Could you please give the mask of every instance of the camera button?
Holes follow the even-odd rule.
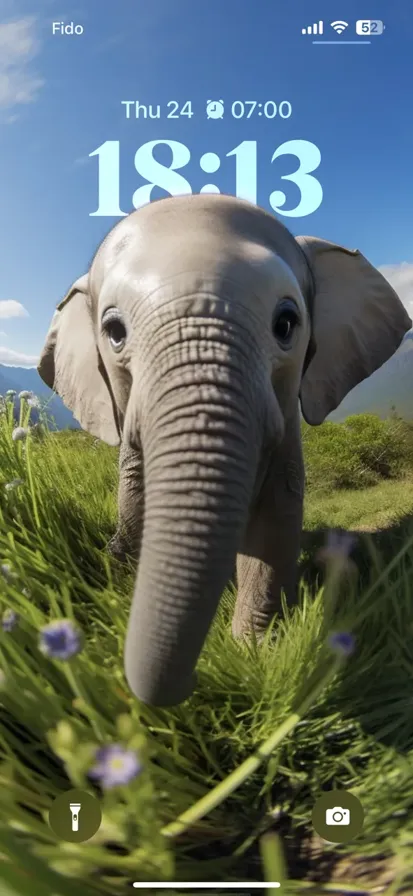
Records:
[[[312,823],[317,834],[328,842],[337,843],[342,843],[350,841],[359,835],[363,829],[364,815],[363,807],[359,799],[349,791],[342,790],[326,791],[319,797],[314,805],[312,813]]]

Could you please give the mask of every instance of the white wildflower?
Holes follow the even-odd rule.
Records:
[[[5,484],[5,490],[9,491],[23,484],[25,480],[17,478],[16,478],[12,480],[11,481],[11,482]]]
[[[20,441],[20,440],[24,441],[26,438],[28,434],[28,429],[23,427],[19,426],[14,429],[12,433],[12,437],[13,441]]]
[[[28,390],[23,390],[18,394],[19,399],[31,399],[33,396],[33,392],[32,392]]]
[[[4,563],[0,565],[0,571],[6,581],[10,583],[14,581],[16,579],[16,575],[13,571],[10,565],[11,564]]]
[[[40,401],[38,397],[32,394],[30,398],[27,399],[27,403],[29,407],[33,408],[37,408],[36,409],[40,407]]]

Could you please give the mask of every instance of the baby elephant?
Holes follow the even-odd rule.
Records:
[[[195,666],[223,591],[236,564],[238,591],[232,628],[235,636],[264,631],[280,606],[281,589],[290,598],[296,589],[296,567],[301,535],[304,479],[299,406],[308,424],[319,425],[353,387],[383,364],[395,351],[412,322],[391,286],[361,253],[314,237],[293,237],[279,221],[260,208],[231,196],[206,194],[167,198],[151,203],[120,220],[99,246],[88,273],[76,281],[54,314],[39,364],[39,373],[48,386],[55,389],[85,430],[114,446],[120,444],[119,528],[114,549],[133,549],[139,562],[125,647],[125,672],[132,691],[145,703],[163,706],[180,703],[193,692]]]

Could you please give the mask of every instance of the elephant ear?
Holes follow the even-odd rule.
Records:
[[[88,292],[88,275],[84,275],[75,282],[55,311],[40,358],[37,369],[44,382],[59,395],[83,428],[90,433],[111,445],[118,445],[120,441],[120,429],[118,415],[107,375],[97,348],[92,318],[90,296]]]
[[[387,361],[396,350],[412,323],[402,303],[389,283],[358,250],[349,250],[330,242],[312,237],[297,237],[297,241],[304,252],[312,274],[313,290],[311,313],[313,345],[311,357],[302,377],[300,395],[302,412],[305,419],[311,425],[321,424],[329,413],[334,410],[354,387]]]

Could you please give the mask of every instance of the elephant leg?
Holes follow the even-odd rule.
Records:
[[[266,476],[250,515],[242,551],[237,557],[237,578],[238,592],[232,626],[233,636],[238,637],[254,632],[258,635],[263,634],[276,613],[281,611],[281,596],[283,590],[289,604],[296,602],[298,593],[297,572],[297,563],[300,551],[303,515],[304,471],[301,447],[300,423],[298,419],[288,427],[282,444],[272,455],[268,463]]]
[[[118,524],[116,532],[108,544],[108,550],[117,560],[124,561],[128,555],[136,559],[139,556],[143,522],[144,495],[143,463],[141,449],[133,448],[126,441],[122,441],[120,449],[119,460],[118,513]]]

